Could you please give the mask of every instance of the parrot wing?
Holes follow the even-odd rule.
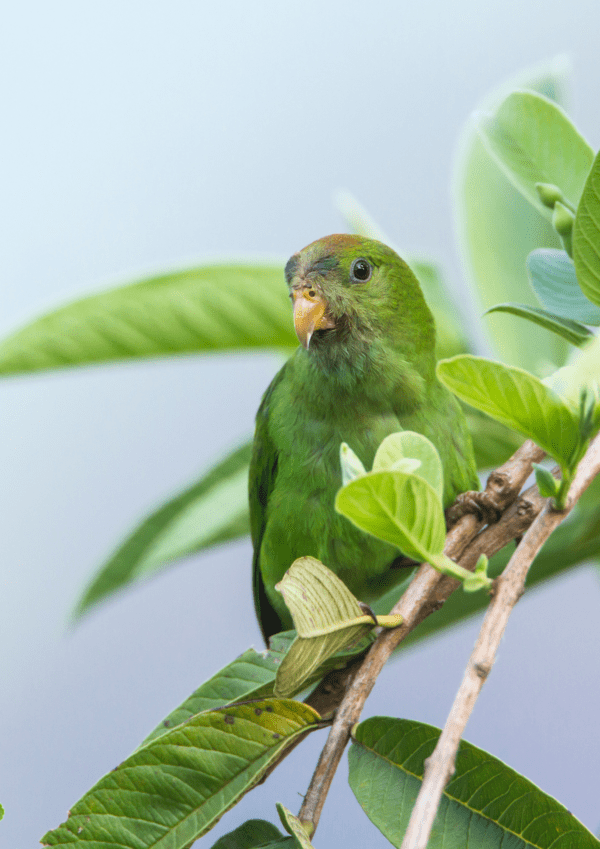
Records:
[[[249,473],[249,497],[251,536],[254,550],[253,563],[253,586],[255,611],[266,641],[269,635],[282,631],[282,622],[267,597],[260,567],[260,550],[266,524],[267,505],[274,486],[277,472],[278,458],[277,449],[269,434],[268,423],[271,399],[276,386],[284,379],[286,364],[274,378],[264,395],[257,413],[255,435]]]

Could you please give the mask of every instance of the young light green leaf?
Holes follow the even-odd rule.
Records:
[[[246,535],[249,531],[247,482],[252,443],[246,443],[215,465],[197,481],[156,510],[137,527],[96,574],[76,605],[73,616],[77,618],[114,593],[162,571],[179,558]]]
[[[211,849],[261,849],[266,846],[272,849],[278,845],[287,846],[293,849],[293,842],[290,838],[286,837],[273,825],[268,821],[257,819],[247,821],[231,832],[223,836],[213,845]]]
[[[335,197],[335,204],[343,218],[349,232],[378,240],[395,249],[411,268],[419,281],[427,302],[434,316],[436,328],[436,352],[438,357],[448,357],[470,350],[469,335],[456,304],[443,280],[439,267],[429,260],[408,255],[402,248],[395,245],[373,218],[354,196],[349,191],[339,191]]]
[[[437,372],[439,379],[462,400],[534,441],[561,464],[567,465],[579,445],[578,423],[576,413],[567,403],[535,376],[518,368],[510,367],[479,357],[463,355],[438,363]]]
[[[282,824],[286,830],[294,839],[299,849],[313,849],[307,833],[299,819],[295,816],[284,806],[280,803],[276,803],[276,807],[280,817]]]
[[[600,306],[600,152],[596,157],[586,182],[581,200],[577,210],[573,233],[573,257],[578,280],[584,295],[595,304]]]
[[[593,335],[589,329],[582,324],[571,319],[562,317],[543,309],[522,304],[499,304],[487,310],[486,314],[497,312],[509,313],[530,321],[560,336],[572,345],[581,346],[591,339]]]
[[[337,492],[334,508],[363,530],[397,547],[407,556],[419,562],[434,559],[442,552],[445,539],[445,523],[441,499],[430,484],[418,476],[399,472],[384,471],[370,473],[349,483]]]
[[[378,448],[373,463],[373,471],[396,470],[415,474],[427,481],[438,494],[441,500],[443,493],[443,470],[441,461],[436,448],[427,438],[420,434],[412,431],[402,431],[390,435],[385,438]],[[412,458],[418,460],[419,464],[412,467],[400,466],[399,461]]]
[[[361,461],[352,449],[343,441],[340,447],[340,462],[342,473],[342,481],[344,485],[355,478],[367,473]]]
[[[578,282],[573,261],[563,250],[539,249],[532,252],[527,259],[527,267],[532,287],[543,308],[551,312],[585,325],[600,326],[600,309],[585,297]]]
[[[152,277],[78,300],[38,318],[0,343],[0,375],[5,375],[95,363],[187,353],[250,348],[297,347],[288,298],[282,275],[283,264],[261,265],[231,263],[201,266]]]
[[[531,251],[541,246],[557,248],[561,246],[559,238],[551,226],[510,183],[484,146],[472,121],[468,121],[462,136],[457,153],[453,182],[456,210],[455,218],[460,249],[474,306],[470,323],[473,328],[478,327],[478,316],[486,309],[500,302],[523,302],[537,304],[532,293],[529,298],[525,259]],[[501,358],[517,366],[537,369],[540,364],[555,363],[561,365],[567,352],[566,342],[534,326],[525,334],[517,322],[500,320],[490,323],[486,330]],[[481,111],[494,112],[510,91],[516,88],[532,89],[561,102],[569,69],[564,59],[559,57],[532,69],[505,83],[480,105]],[[480,338],[478,345],[480,351],[487,342]]]
[[[95,849],[112,849],[116,845],[125,849],[183,849],[211,828],[222,815],[256,784],[281,751],[301,735],[319,727],[319,715],[306,705],[298,702],[269,699],[199,714],[138,750],[96,784],[72,809],[66,822],[43,837],[43,844],[55,847],[70,847],[75,843]]]
[[[537,485],[541,496],[547,498],[554,498],[558,495],[560,483],[552,474],[550,470],[538,464],[534,463],[533,466]]]
[[[458,751],[455,771],[445,789],[428,844],[428,849],[475,846],[479,849],[499,849],[509,845],[513,849],[599,849],[600,843],[565,807],[493,756],[463,740]],[[357,799],[371,820],[394,846],[400,847],[422,780],[425,761],[432,753],[440,733],[438,729],[420,722],[384,717],[371,717],[354,728],[349,756],[349,783]]]
[[[274,692],[279,697],[287,697],[300,691],[306,683],[327,660],[345,647],[353,644],[368,634],[375,624],[371,617],[365,615],[357,600],[340,579],[319,561],[311,557],[303,557],[294,562],[276,587],[282,594],[293,619],[298,636],[277,669]]]
[[[480,115],[478,119],[478,128],[485,145],[511,182],[543,216],[550,218],[553,212],[542,200],[536,187],[536,183],[553,184],[559,188],[566,202],[575,210],[594,157],[593,151],[562,109],[548,98],[531,91],[516,91],[509,95],[494,114]]]

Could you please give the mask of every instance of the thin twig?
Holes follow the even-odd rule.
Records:
[[[570,489],[565,510],[555,511],[548,502],[530,527],[495,585],[495,594],[487,611],[481,630],[447,721],[434,751],[426,763],[424,778],[402,844],[402,849],[425,849],[444,789],[454,770],[459,743],[480,691],[493,665],[498,647],[512,610],[523,593],[527,574],[533,560],[554,529],[563,521],[592,480],[600,471],[600,437],[593,442],[580,464]]]
[[[339,683],[332,696],[327,676],[307,701],[323,716],[337,707],[334,721],[316,768],[298,817],[304,822],[309,822],[316,828],[327,793],[353,726],[358,720],[365,702],[383,666],[399,643],[428,615],[438,609],[454,590],[460,585],[458,581],[443,575],[427,564],[422,564],[404,594],[391,612],[402,614],[403,622],[400,627],[381,633],[358,668],[353,668],[340,689]],[[486,488],[487,495],[492,495],[501,510],[505,510],[513,503],[531,471],[533,462],[539,462],[545,453],[528,439],[504,465],[490,475]],[[485,522],[470,514],[463,517],[449,532],[446,539],[445,553],[458,562],[475,536],[481,531]],[[485,544],[484,534],[480,535]]]

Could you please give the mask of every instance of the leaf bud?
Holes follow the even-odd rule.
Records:
[[[557,202],[564,202],[564,197],[562,192],[559,187],[553,184],[539,182],[534,185],[536,190],[542,203],[552,210]]]

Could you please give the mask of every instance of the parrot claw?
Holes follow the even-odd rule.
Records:
[[[465,515],[471,513],[475,514],[488,525],[497,522],[503,512],[495,496],[485,491],[469,491],[458,495],[453,505],[445,511],[445,515],[448,528],[452,527],[460,519]]]

